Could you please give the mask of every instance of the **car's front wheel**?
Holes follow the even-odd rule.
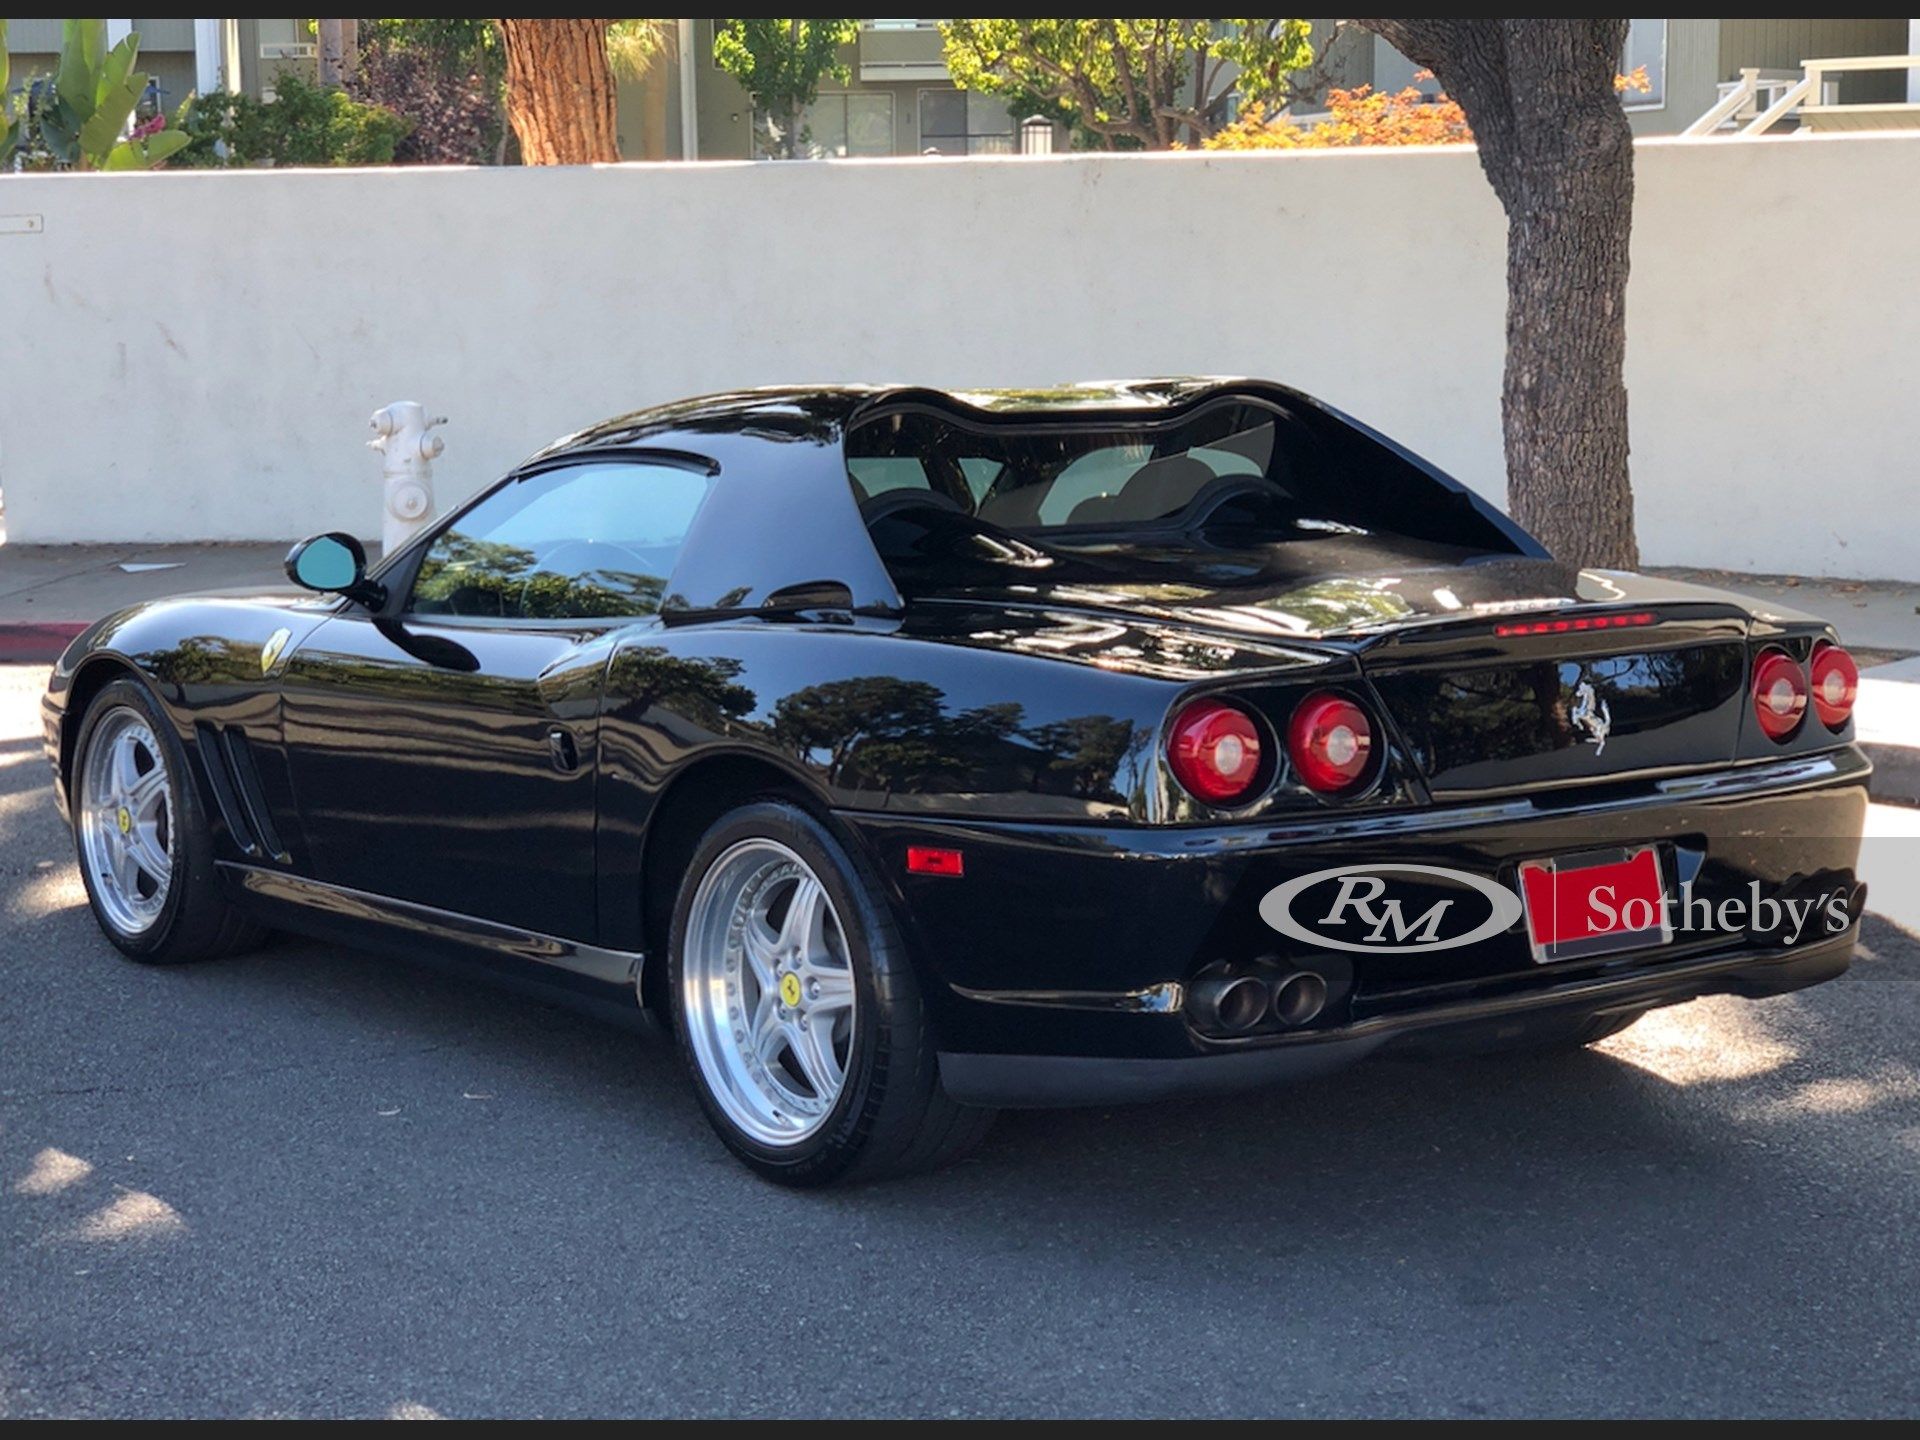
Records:
[[[696,851],[675,905],[668,961],[675,1025],[703,1106],[723,1142],[756,1172],[783,1185],[810,1186],[930,1169],[956,1158],[984,1136],[993,1112],[958,1106],[944,1092],[917,982],[878,885],[820,821],[790,804],[763,801],[733,811],[709,830]]]
[[[176,963],[218,956],[258,944],[266,931],[232,909],[218,890],[211,833],[188,771],[185,753],[161,706],[141,684],[129,678],[105,686],[87,709],[77,741],[69,805],[82,877],[93,913],[104,934],[126,955],[146,963]]]

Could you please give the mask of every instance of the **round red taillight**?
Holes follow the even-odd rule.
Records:
[[[1260,729],[1246,710],[1215,700],[1200,700],[1189,705],[1176,716],[1169,734],[1168,759],[1176,779],[1190,794],[1213,806],[1229,806],[1251,798],[1262,771],[1262,745]]]
[[[1857,665],[1849,653],[1837,644],[1822,642],[1813,651],[1811,668],[1813,705],[1821,723],[1834,733],[1843,730],[1850,719],[1857,699],[1859,678]]]
[[[1753,703],[1758,722],[1765,735],[1777,742],[1784,742],[1796,733],[1802,724],[1808,704],[1808,688],[1803,668],[1783,650],[1768,650],[1759,657],[1754,670]]]
[[[1308,789],[1323,795],[1338,795],[1352,791],[1364,782],[1371,768],[1373,755],[1373,726],[1366,712],[1359,706],[1339,696],[1324,694],[1310,697],[1297,708],[1289,727],[1289,753],[1296,773]]]

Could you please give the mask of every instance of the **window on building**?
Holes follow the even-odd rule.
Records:
[[[992,96],[956,90],[921,90],[919,97],[920,144],[921,153],[953,155],[1013,154],[1017,148],[1016,126],[1005,102]]]
[[[893,95],[881,92],[850,92],[821,95],[801,116],[802,155],[813,159],[895,155]],[[756,127],[756,136],[764,157],[773,133],[764,118]]]
[[[1637,79],[1637,72],[1644,71],[1644,78],[1649,88],[1642,90],[1630,87],[1623,94],[1623,101],[1628,109],[1657,109],[1665,106],[1668,24],[1667,19],[1631,19],[1629,35],[1622,63],[1622,75]]]

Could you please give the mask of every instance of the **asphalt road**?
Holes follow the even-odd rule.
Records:
[[[1880,842],[1870,865],[1881,905],[1859,967],[1845,982],[1764,1005],[1710,1000],[1654,1017],[1595,1053],[1552,1059],[1374,1065],[1309,1087],[1209,1104],[1006,1118],[976,1159],[931,1179],[824,1196],[787,1195],[753,1180],[711,1138],[665,1046],[443,974],[292,940],[245,959],[168,972],[124,963],[95,932],[45,782],[34,709],[40,671],[0,670],[0,1416],[726,1415],[1911,1415],[1920,1410],[1920,865],[1920,815],[1876,812],[1876,827],[1914,837]]]

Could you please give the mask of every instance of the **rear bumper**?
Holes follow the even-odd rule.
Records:
[[[1723,993],[1759,996],[1797,990],[1844,974],[1857,934],[1811,929],[1791,946],[1738,932],[1688,936],[1667,947],[1577,962],[1537,965],[1518,931],[1431,958],[1356,956],[1343,1001],[1308,1029],[1229,1040],[1199,1033],[1182,1008],[1192,980],[1211,966],[1261,961],[1316,968],[1326,957],[1281,936],[1259,918],[1260,899],[1293,877],[1345,866],[1441,865],[1511,884],[1518,864],[1608,847],[1655,845],[1676,866],[1683,855],[1706,894],[1757,884],[1770,894],[1809,880],[1849,882],[1858,860],[1871,766],[1855,748],[1812,757],[1667,780],[1633,794],[1599,791],[1571,806],[1566,797],[1356,816],[1329,811],[1283,827],[1111,829],[840,815],[892,892],[941,1044],[944,1082],[957,1099],[998,1106],[1102,1104],[1222,1091],[1321,1074],[1391,1046],[1553,1014],[1627,1012]],[[926,845],[963,851],[964,878],[907,875],[905,849]]]
[[[941,1053],[943,1086],[960,1103],[991,1108],[1057,1108],[1140,1103],[1219,1094],[1317,1078],[1393,1048],[1408,1048],[1443,1035],[1497,1034],[1505,1027],[1562,1013],[1570,1016],[1629,1013],[1722,993],[1756,998],[1784,994],[1839,978],[1850,966],[1858,929],[1843,937],[1781,957],[1754,953],[1664,967],[1631,976],[1566,983],[1497,998],[1443,1005],[1321,1033],[1304,1034],[1235,1052],[1166,1058]]]

